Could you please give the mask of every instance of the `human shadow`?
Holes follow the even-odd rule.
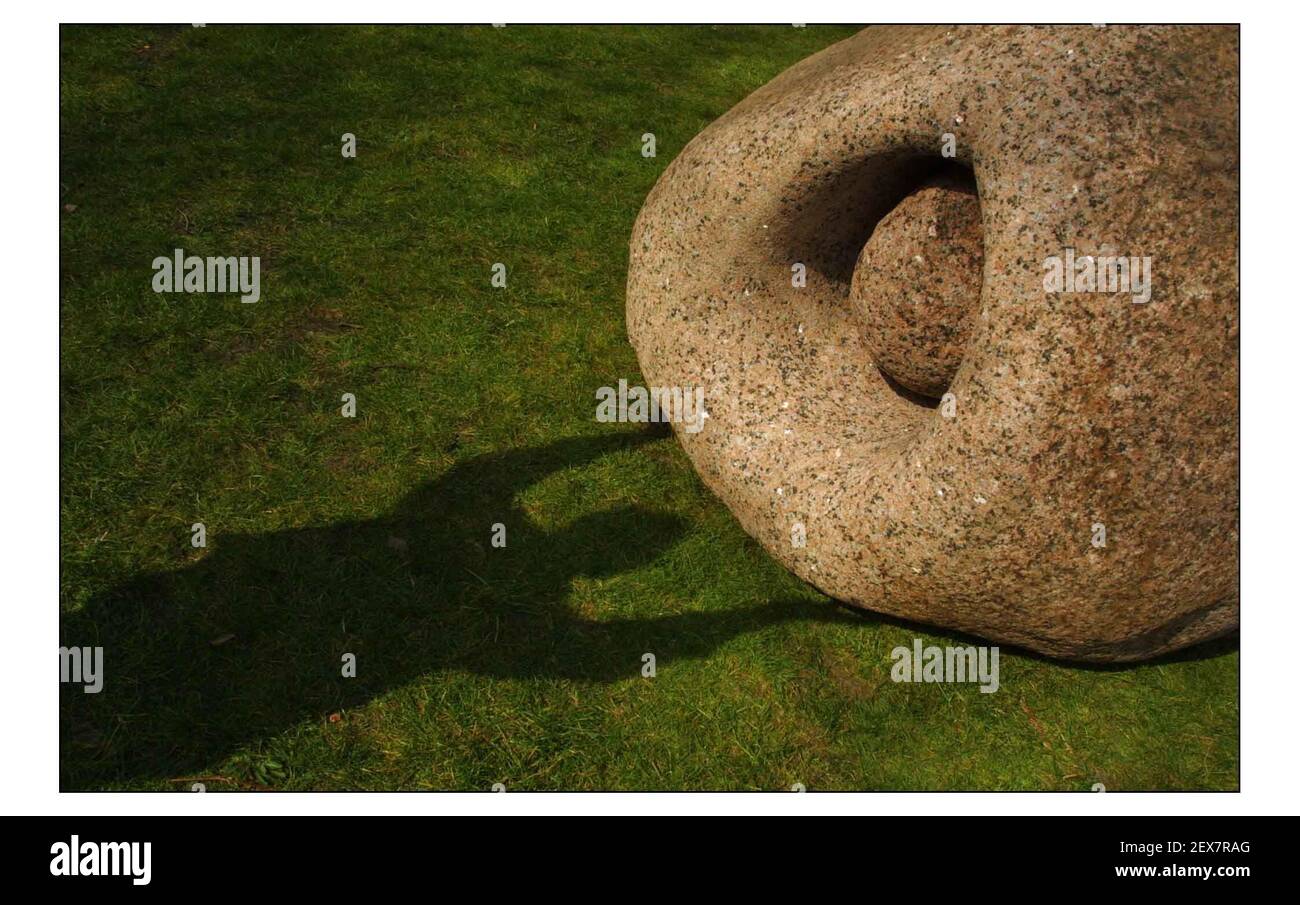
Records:
[[[630,618],[599,618],[568,602],[576,580],[605,580],[655,561],[688,529],[679,517],[642,505],[624,505],[589,513],[567,524],[548,524],[548,512],[529,512],[519,492],[554,474],[658,439],[651,433],[566,439],[543,447],[482,455],[460,462],[437,479],[416,488],[385,518],[253,535],[226,534],[213,525],[208,555],[179,571],[138,576],[62,617],[61,645],[103,647],[105,684],[98,694],[84,694],[79,685],[61,685],[61,782],[66,789],[134,779],[174,777],[301,722],[357,705],[435,671],[457,670],[498,679],[550,678],[603,683],[640,677],[643,653],[653,653],[659,670],[676,660],[705,657],[730,638],[792,620],[851,621],[852,615],[805,601],[777,601],[719,611]],[[346,654],[355,656],[355,677],[343,676]],[[493,546],[496,525],[504,526],[505,546]]]

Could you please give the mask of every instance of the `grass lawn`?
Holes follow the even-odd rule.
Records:
[[[953,635],[842,609],[777,566],[703,487],[671,435],[594,421],[597,387],[642,380],[624,329],[624,285],[631,223],[659,173],[701,128],[792,63],[853,32],[846,28],[189,28],[64,28],[61,33],[61,644],[104,647],[106,684],[99,695],[61,686],[61,786],[66,789],[216,790],[669,789],[986,789],[1041,790],[1238,788],[1238,652],[1232,640],[1144,666],[1082,668],[1002,649],[1000,690],[890,682],[894,646],[955,643]],[[151,262],[178,247],[191,254],[261,256],[261,301],[242,305],[236,295],[154,294]],[[340,155],[342,133],[357,135],[356,159]],[[507,287],[490,285],[493,263],[507,264]],[[342,393],[356,394],[356,418],[341,417]],[[658,156],[641,156],[644,132],[656,134]],[[207,548],[190,545],[195,522],[206,525]],[[657,675],[642,677],[643,653],[655,654]],[[341,676],[346,653],[356,655],[356,678]],[[507,547],[492,546],[494,524],[505,525]]]

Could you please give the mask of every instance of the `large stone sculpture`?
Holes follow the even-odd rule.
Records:
[[[669,166],[643,206],[632,237],[626,322],[645,376],[655,386],[704,387],[705,429],[677,434],[703,479],[773,556],[827,594],[856,605],[1067,658],[1116,662],[1154,656],[1230,631],[1238,621],[1237,29],[1233,28],[1077,27],[873,27],[804,61],[750,96],[696,137]]]

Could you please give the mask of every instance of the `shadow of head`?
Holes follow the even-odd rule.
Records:
[[[556,475],[584,485],[591,480],[582,468],[608,456],[617,469],[618,458],[656,439],[646,434],[620,435],[567,439],[540,448],[491,453],[456,464],[442,477],[411,492],[380,527],[390,533],[386,544],[403,552],[410,568],[423,573],[443,572],[450,581],[481,583],[491,579],[506,582],[516,594],[531,598],[563,594],[573,577],[601,578],[638,568],[657,558],[683,534],[688,526],[679,518],[642,505],[620,505],[584,514],[564,523],[542,504],[526,506],[520,496]]]

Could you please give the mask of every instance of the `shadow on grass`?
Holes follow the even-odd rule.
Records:
[[[388,518],[258,535],[224,535],[213,525],[208,556],[181,571],[137,577],[62,618],[61,645],[104,647],[105,688],[96,695],[61,686],[61,780],[64,788],[96,787],[106,782],[170,778],[226,757],[243,744],[369,699],[434,671],[457,670],[499,679],[562,679],[605,683],[639,677],[644,652],[654,652],[659,668],[675,660],[704,657],[731,638],[791,620],[852,621],[853,615],[805,601],[775,602],[730,611],[594,620],[565,603],[577,578],[608,579],[656,560],[688,527],[678,518],[638,504],[589,513],[566,525],[545,527],[521,507],[517,494],[554,473],[653,441],[653,434],[567,439],[541,448],[484,455],[463,462],[409,494]],[[345,653],[356,655],[356,678],[341,676]],[[505,525],[507,546],[492,547],[493,524]]]
[[[1175,651],[1144,659],[1117,661],[1091,661],[1056,657],[1005,642],[999,642],[957,630],[868,610],[832,598],[828,602],[846,615],[859,621],[899,629],[917,636],[923,636],[950,646],[997,646],[1001,654],[1010,654],[1022,659],[1049,664],[1059,668],[1101,673],[1126,672],[1138,668],[1214,659],[1240,650],[1240,632],[1235,630]]]

